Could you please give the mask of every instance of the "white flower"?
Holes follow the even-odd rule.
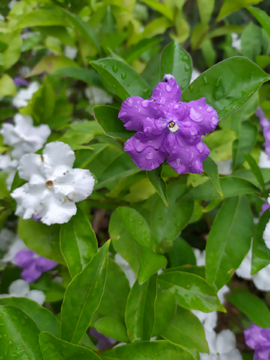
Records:
[[[24,243],[22,239],[17,235],[17,237],[14,233],[14,237],[13,240],[10,241],[10,246],[7,246],[6,248],[7,252],[4,256],[3,259],[0,260],[0,264],[3,265],[4,265],[9,262],[16,264],[16,263],[14,260],[15,257],[18,252],[22,250],[26,250],[28,249],[26,245]]]
[[[0,233],[0,250],[4,251],[8,251],[11,245],[14,241],[16,236],[13,232],[6,228],[3,228]]]
[[[216,163],[218,167],[218,173],[222,175],[228,175],[232,173],[232,158],[227,159],[229,160],[220,161],[216,161]]]
[[[11,10],[14,6],[14,5],[18,3],[18,1],[16,0],[11,0],[8,5],[8,6]]]
[[[8,173],[8,177],[6,178],[6,182],[8,190],[10,190],[15,174],[17,170],[18,165],[18,161],[14,159],[12,160],[9,154],[3,154],[5,155],[0,155],[0,168],[3,172]]]
[[[24,297],[32,300],[36,302],[42,306],[46,298],[45,294],[42,291],[38,290],[30,290],[30,286],[29,285],[25,280],[20,279],[11,283],[9,287],[9,294],[0,294],[0,298],[12,297]]]
[[[24,154],[34,152],[38,150],[43,146],[51,132],[49,126],[44,124],[36,127],[33,126],[33,119],[29,116],[24,115],[17,113],[14,118],[15,126],[11,124],[7,123],[2,125],[1,133],[3,136],[5,144],[13,146],[13,150],[11,151],[11,155],[16,159],[20,159]]]
[[[196,260],[197,267],[198,266],[205,266],[205,261],[206,251],[204,250],[202,251],[196,248],[193,248],[194,253]]]
[[[264,291],[270,291],[270,265],[267,266],[262,269],[255,274],[251,276],[252,260],[252,254],[251,249],[250,249],[247,255],[242,262],[239,267],[236,271],[237,276],[249,280],[253,280],[254,284],[255,285],[257,289]]]
[[[107,94],[104,90],[97,87],[92,86],[88,88],[86,88],[85,93],[86,96],[89,100],[92,105],[97,104],[109,104],[113,102],[113,98]]]
[[[28,101],[32,99],[33,94],[39,89],[39,85],[37,82],[33,82],[29,84],[28,88],[19,90],[17,94],[14,97],[12,101],[12,105],[17,108],[19,108],[24,107],[28,105]]]
[[[76,48],[69,46],[65,46],[64,51],[65,56],[73,60],[76,57],[77,53],[77,48]]]
[[[241,39],[239,35],[235,33],[233,33],[231,34],[232,40],[232,47],[237,50],[240,51],[241,51]]]
[[[194,69],[192,71],[191,79],[190,83],[192,83],[198,76],[199,78],[200,73],[201,74],[198,70]]]
[[[129,264],[122,256],[117,253],[114,258],[115,262],[119,265],[124,272],[130,284],[130,287],[132,287],[135,282],[137,278],[135,273],[132,268],[131,268]]]
[[[258,166],[261,168],[270,168],[270,163],[269,156],[263,151],[261,151],[260,155],[259,162]]]
[[[15,190],[11,195],[17,202],[16,214],[26,219],[31,218],[34,214],[40,216],[42,222],[48,225],[58,223],[60,224],[68,222],[71,217],[76,214],[77,210],[75,203],[84,200],[92,193],[95,181],[89,170],[83,169],[72,169],[75,158],[75,154],[67,144],[60,142],[53,142],[46,145],[43,151],[43,155],[31,154],[24,155],[20,161],[18,169],[20,177],[28,181],[25,185]]]
[[[205,331],[207,341],[209,346],[209,354],[201,353],[199,358],[202,360],[242,360],[242,357],[238,349],[236,349],[236,341],[235,336],[232,331],[227,329],[221,331],[218,335],[213,331]]]

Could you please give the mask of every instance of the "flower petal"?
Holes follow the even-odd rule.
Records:
[[[177,84],[175,79],[169,79],[168,81],[160,82],[157,85],[153,90],[152,97],[149,99],[154,100],[154,99],[158,101],[160,98],[165,103],[174,101],[179,102],[181,97],[181,90],[179,85]]]
[[[216,343],[217,351],[220,354],[225,354],[236,348],[236,339],[234,333],[228,329],[224,330],[223,330],[218,334],[217,335]]]
[[[29,283],[31,283],[38,279],[42,274],[42,271],[38,270],[36,267],[36,265],[34,261],[29,267],[23,269],[22,274],[21,272],[21,277],[26,281]]]
[[[9,294],[12,296],[21,297],[25,297],[29,291],[30,288],[28,282],[25,281],[21,279],[20,279],[11,283],[11,284],[9,287]]]
[[[52,142],[46,145],[43,151],[44,165],[48,170],[50,169],[52,170],[62,165],[66,166],[68,168],[72,168],[73,164],[75,160],[75,155],[70,146],[62,142],[56,141],[57,142]]]
[[[206,98],[204,97],[199,99],[198,100],[189,102],[188,104],[190,108],[189,119],[193,122],[196,127],[199,134],[203,135],[214,130],[219,122],[218,115],[215,109],[207,104],[206,102]]]
[[[264,291],[270,291],[270,265],[268,265],[253,276],[253,281],[257,289]]]
[[[250,249],[248,253],[246,256],[243,260],[239,267],[236,271],[236,275],[240,277],[248,280],[252,279],[251,272],[251,251]]]
[[[27,294],[27,298],[36,302],[40,305],[43,305],[44,301],[45,303],[46,297],[46,296],[43,291],[37,290],[32,290]]]
[[[17,253],[14,258],[16,265],[23,268],[31,266],[35,261],[34,259],[35,253],[36,255],[35,251],[34,251],[26,249],[24,250],[22,250]]]
[[[56,262],[41,256],[38,256],[35,260],[36,264],[36,268],[40,271],[45,272],[50,270],[59,264]]]
[[[42,167],[42,156],[35,154],[25,154],[20,160],[18,169],[20,178],[30,181],[34,183],[38,182],[46,182],[45,178],[45,173]]]

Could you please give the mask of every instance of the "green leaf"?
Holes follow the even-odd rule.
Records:
[[[61,327],[61,339],[74,343],[79,343],[87,329],[91,321],[93,314],[97,309],[101,300],[104,290],[107,272],[108,253],[110,241],[107,241],[96,255],[92,259],[82,272],[75,276],[67,288],[62,306]]]
[[[179,184],[175,184],[168,189],[168,197],[169,205],[170,206],[166,207],[161,198],[158,198],[153,207],[151,217],[151,226],[154,238],[156,244],[160,243],[164,239],[168,239],[172,240],[176,238],[184,227],[187,225],[193,213],[194,205],[192,201],[186,201],[178,200],[178,197],[186,192],[186,186]]]
[[[60,244],[62,253],[65,259],[71,276],[73,277],[82,271],[96,253],[97,253],[98,245],[96,237],[91,225],[87,217],[82,210],[81,211],[78,207],[76,215],[72,217],[68,223],[61,225],[60,238]]]
[[[41,73],[45,72],[49,74],[53,73],[58,70],[62,68],[72,67],[76,67],[76,69],[79,65],[77,63],[65,56],[60,56],[48,55],[38,62],[27,76],[28,77],[41,74]]]
[[[246,315],[257,325],[263,328],[268,328],[270,321],[270,312],[266,304],[256,296],[252,294],[248,291],[243,289],[234,289],[232,295],[226,295],[230,302]]]
[[[165,269],[167,263],[167,259],[162,255],[158,254],[155,254],[152,250],[144,248],[143,248],[141,252],[138,255],[139,270],[138,273],[138,282],[140,285],[150,278],[150,277],[160,269]]]
[[[8,45],[6,49],[2,52],[1,51],[0,66],[0,71],[9,69],[10,68],[18,61],[21,55],[21,50],[23,42],[22,37],[21,39],[20,31],[12,31],[14,32],[10,32],[1,35],[1,42],[2,42]]]
[[[253,157],[249,154],[246,154],[244,153],[245,158],[249,165],[258,182],[262,187],[264,190],[265,185],[263,177],[260,169]]]
[[[167,45],[164,49],[161,56],[160,69],[160,77],[162,82],[165,74],[172,74],[176,79],[177,84],[179,84],[182,91],[187,88],[189,84],[191,79],[192,69],[192,61],[190,56],[181,46],[178,42],[174,41]]]
[[[105,316],[112,316],[116,319],[124,323],[126,303],[130,288],[128,280],[125,274],[118,264],[115,263],[113,259],[109,258],[108,267],[107,279],[103,296],[100,304],[98,310],[101,313]]]
[[[97,52],[100,52],[100,44],[98,38],[96,34],[89,24],[84,21],[79,17],[76,14],[72,13],[65,9],[61,8],[61,9],[65,16],[68,20],[85,39],[85,40],[95,48]]]
[[[154,305],[156,300],[157,294],[157,276],[153,275],[148,281],[141,285],[138,284],[138,281],[135,282],[129,294],[127,302],[125,318],[129,337],[131,342],[142,340],[150,340],[153,330],[155,320]]]
[[[29,249],[36,251],[40,255],[50,259],[62,264],[66,264],[64,260],[61,253],[60,248],[59,238],[60,226],[56,224],[54,225],[48,226],[40,222],[36,222],[32,219],[26,220],[19,218],[18,233],[21,238],[25,243]]]
[[[219,179],[218,168],[215,162],[209,157],[203,161],[203,166],[204,172],[206,172],[213,184],[216,189],[221,196],[223,196],[223,194],[221,188]]]
[[[171,268],[179,266],[188,264],[191,265],[196,265],[196,260],[193,249],[192,248],[185,240],[180,237],[179,237],[174,240],[173,245],[173,249],[170,250],[167,254],[168,259],[170,267]]]
[[[253,235],[253,216],[246,196],[237,196],[225,200],[216,217],[210,231],[207,242],[206,249],[206,280],[210,283],[218,289],[219,289],[230,279],[234,272],[240,265],[250,248],[252,233]]]
[[[154,0],[142,0],[140,1],[151,7],[155,10],[157,11],[166,17],[170,20],[173,20],[174,16],[173,9],[169,7],[165,5],[167,4],[160,3]]]
[[[63,340],[57,338],[47,332],[41,332],[39,336],[39,340],[40,346],[44,360],[72,360],[76,359],[91,360],[97,360],[101,358],[90,350],[84,347],[72,344]]]
[[[135,60],[140,57],[143,53],[152,48],[162,40],[159,38],[151,38],[149,39],[144,39],[138,42],[127,54],[125,58],[125,61],[130,64]]]
[[[98,105],[93,107],[94,115],[96,120],[102,127],[104,131],[107,135],[115,138],[119,138],[125,140],[129,139],[134,133],[134,132],[129,131],[124,127],[123,123],[118,117],[119,109],[116,108],[112,106],[100,105]]]
[[[65,20],[61,14],[55,8],[51,9],[38,9],[33,11],[29,13],[20,20],[17,25],[17,28],[21,28],[39,26],[54,26],[58,25],[62,26],[66,26],[66,24]]]
[[[158,335],[167,328],[175,316],[177,303],[176,305],[176,298],[174,293],[169,290],[161,292],[157,296],[157,298],[155,304],[155,323],[152,336],[156,336]]]
[[[131,96],[140,96],[146,99],[150,97],[152,93],[150,86],[146,83],[134,69],[125,63],[119,60],[111,58],[106,58],[94,61],[89,64],[97,71],[108,85],[112,87],[117,95],[123,100]]]
[[[256,57],[261,54],[262,42],[262,33],[261,28],[256,25],[252,22],[250,22],[245,28],[241,36],[241,51],[243,55],[247,57],[253,61],[255,61]]]
[[[161,336],[167,340],[175,344],[183,346],[188,349],[195,350],[202,352],[209,352],[208,344],[205,338],[204,329],[202,324],[198,318],[190,311],[178,306],[175,318],[174,318],[167,329],[161,333]]]
[[[252,250],[252,267],[251,274],[255,274],[260,270],[266,266],[270,264],[270,249],[267,248],[263,239],[263,233],[268,222],[269,222],[270,216],[270,211],[268,208],[262,215],[259,219],[259,221],[255,228],[254,233],[253,243]]]
[[[235,57],[222,61],[200,75],[183,93],[182,100],[186,102],[193,100],[196,100],[202,97],[206,97],[206,102],[213,107],[218,112],[219,120],[221,121],[233,114],[250,99],[263,83],[269,80],[270,76],[265,73],[261,68],[247,58],[241,57]],[[250,75],[252,72],[252,79],[250,79]]]
[[[262,10],[256,7],[247,7],[247,9],[256,19],[261,25],[267,33],[270,38],[270,18],[265,11]]]
[[[216,21],[219,21],[227,16],[232,13],[241,9],[246,6],[256,4],[262,1],[263,0],[225,0],[223,3],[219,13],[217,17]]]
[[[71,66],[72,67],[63,67],[55,71],[53,74],[58,74],[67,76],[84,82],[90,85],[93,85],[98,87],[102,87],[102,83],[101,83],[99,75],[93,70],[87,69],[84,68]]]
[[[147,176],[151,183],[154,187],[166,206],[168,206],[167,186],[161,175],[162,170],[162,166],[159,167],[151,171],[148,171],[146,172]]]
[[[107,351],[100,356],[104,360],[109,360],[113,359],[120,360],[158,360],[194,360],[193,355],[188,351],[179,346],[173,344],[167,341],[140,341],[142,342],[137,342],[118,347],[111,350]]]
[[[51,311],[41,306],[34,301],[27,298],[13,297],[6,298],[0,298],[0,305],[9,305],[14,306],[20,309],[35,322],[40,331],[46,331],[56,336],[60,335],[60,323]]]
[[[215,2],[214,0],[197,0],[197,3],[199,11],[201,22],[207,25],[211,17],[213,10],[214,10]]]
[[[94,325],[97,331],[109,337],[121,342],[129,342],[129,339],[127,335],[127,331],[125,327],[122,322],[119,321],[112,317],[104,317],[100,319]]]
[[[14,96],[16,93],[17,92],[16,87],[13,80],[8,74],[4,74],[0,79],[0,95],[1,97],[6,96]]]
[[[270,63],[270,57],[265,55],[258,55],[260,56],[256,56],[255,62],[263,69],[267,67]]]
[[[240,178],[229,176],[222,178],[220,178],[220,182],[221,188],[224,198],[231,197],[243,194],[247,194],[257,192],[260,190],[250,182]],[[218,198],[222,198],[215,188],[212,182],[209,180],[194,188],[182,197],[182,200],[201,199],[209,200]]]
[[[16,354],[19,358],[27,360],[43,360],[38,341],[40,331],[37,326],[31,318],[26,315],[23,311],[16,307],[12,306],[0,306],[1,328],[1,332],[3,332],[1,340],[1,354],[5,356],[6,359],[11,358],[12,354]]]
[[[166,290],[173,287],[175,292],[178,305],[191,310],[199,310],[205,312],[209,312],[217,310],[224,311],[223,307],[220,303],[218,298],[216,292],[213,287],[206,282],[203,278],[197,275],[190,273],[176,270],[172,268],[168,271],[165,271],[158,276],[158,282],[162,290]]]

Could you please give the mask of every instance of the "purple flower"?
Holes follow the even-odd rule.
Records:
[[[20,250],[15,256],[15,261],[16,265],[23,268],[21,275],[22,278],[29,283],[33,282],[41,276],[43,272],[50,270],[55,267],[57,263],[51,260],[41,256],[37,255],[35,251],[29,250]]]
[[[15,84],[16,87],[23,86],[21,85],[28,86],[29,84],[24,78],[20,77],[15,77],[13,80]]]
[[[115,343],[115,340],[111,338],[106,336],[103,334],[99,333],[96,329],[92,328],[91,330],[90,328],[90,334],[95,337],[98,341],[96,345],[99,350],[103,350],[107,348],[111,345]]]
[[[270,328],[262,328],[256,325],[252,325],[246,330],[244,330],[245,341],[247,345],[251,348],[255,350],[254,359],[255,360],[270,360]]]
[[[172,75],[165,75],[163,81],[156,86],[150,99],[145,100],[140,97],[134,96],[128,98],[123,102],[118,117],[124,122],[124,126],[129,130],[134,130],[138,132],[126,141],[124,150],[128,152],[134,162],[140,169],[149,171],[155,169],[167,159],[167,163],[179,174],[187,172],[199,173],[203,172],[202,162],[209,156],[210,151],[206,145],[201,141],[201,136],[215,129],[219,121],[217,113],[213,108],[206,103],[206,99],[204,98],[186,103],[180,101],[181,95],[181,90],[175,79]]]
[[[37,214],[33,214],[32,217],[35,222],[40,222],[41,220],[41,216]]]
[[[270,206],[269,204],[263,204],[262,206],[262,210],[259,214],[261,217],[262,215]]]
[[[270,124],[269,120],[265,117],[265,115],[263,111],[260,107],[258,107],[256,112],[256,116],[260,119],[260,125],[261,125],[263,129],[263,133],[265,140],[264,144],[266,155],[267,153],[269,160],[270,158]]]

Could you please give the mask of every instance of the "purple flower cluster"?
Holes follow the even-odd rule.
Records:
[[[265,148],[265,151],[269,158],[270,160],[270,124],[269,120],[265,117],[265,115],[263,111],[260,107],[258,107],[256,112],[256,116],[260,119],[260,125],[261,125],[263,129],[263,133],[265,140],[264,144],[263,144]]]
[[[251,348],[255,350],[254,356],[253,360],[270,360],[270,328],[262,328],[256,325],[252,325],[246,330],[244,330],[245,341],[247,345]]]
[[[50,270],[55,267],[57,263],[51,260],[41,256],[37,255],[35,251],[29,250],[21,250],[16,254],[14,259],[17,266],[23,268],[21,275],[22,278],[29,283],[33,282],[39,278],[42,274],[42,273]]]
[[[196,173],[203,173],[203,168],[202,163],[208,156],[210,151],[206,145],[201,141],[201,136],[215,129],[219,121],[217,113],[213,108],[206,103],[206,99],[204,98],[186,103],[180,101],[181,95],[181,90],[175,79],[172,75],[165,75],[163,81],[156,86],[150,99],[145,100],[140,97],[134,96],[128,98],[123,102],[118,117],[124,122],[124,126],[129,130],[136,130],[136,134],[126,141],[124,150],[128,152],[134,162],[140,169],[150,171],[156,168],[167,159],[167,163],[179,174],[187,172]]]

